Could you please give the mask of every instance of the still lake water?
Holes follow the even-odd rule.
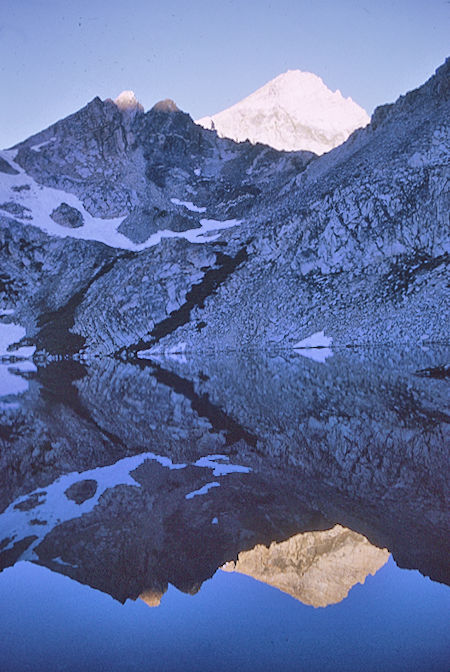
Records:
[[[386,349],[338,350],[319,361],[294,353],[191,357],[127,363],[104,358],[90,363],[60,362],[43,366],[0,364],[0,671],[49,670],[375,670],[448,670],[450,661],[449,480],[449,388],[445,370],[448,348],[401,350]]]

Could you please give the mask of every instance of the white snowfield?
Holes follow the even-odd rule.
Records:
[[[80,472],[73,472],[63,475],[44,488],[40,488],[20,497],[10,504],[0,516],[0,543],[5,540],[9,541],[2,550],[12,549],[16,543],[30,536],[36,537],[20,557],[21,561],[36,559],[35,549],[55,527],[67,521],[78,518],[92,511],[106,491],[119,485],[125,485],[133,487],[141,487],[140,483],[135,479],[132,473],[147,460],[156,461],[162,466],[172,470],[184,469],[189,465],[182,463],[173,463],[170,458],[148,452],[121,459],[113,464]],[[196,467],[210,469],[215,476],[222,476],[236,472],[247,473],[252,470],[248,467],[221,463],[230,461],[226,455],[208,455],[192,463]],[[93,479],[96,483],[96,489],[93,495],[80,504],[67,497],[66,492],[72,484]],[[209,489],[221,485],[217,481],[208,483],[197,490],[186,494],[184,498],[189,499],[207,493]],[[60,558],[54,558],[56,563],[62,564]],[[26,507],[29,499],[34,506]]]
[[[176,198],[171,198],[171,202],[176,205],[183,206],[187,209],[193,212],[197,212],[202,213],[206,211],[206,207],[200,207],[193,204],[192,202],[188,201],[183,201]]]
[[[322,332],[317,332],[306,338],[298,342],[293,346],[295,349],[310,348],[328,348],[332,343],[333,338],[325,336],[324,331],[320,331]]]
[[[36,350],[35,346],[23,346],[13,347],[17,344],[26,336],[26,329],[18,324],[12,323],[0,323],[0,358],[15,356],[13,357],[27,358],[32,356]]]
[[[17,407],[15,402],[6,403],[2,398],[21,394],[27,391],[29,385],[27,380],[19,374],[23,373],[36,372],[37,370],[36,366],[29,360],[21,360],[13,363],[9,362],[0,362],[0,408]]]
[[[227,109],[216,114],[198,119],[197,123],[208,129],[215,129],[221,137],[227,137],[239,142],[248,140],[253,143],[264,143],[276,149],[288,151],[307,150],[320,155],[343,143],[355,129],[366,126],[371,121],[366,111],[350,98],[344,98],[339,90],[332,92],[316,74],[297,70],[290,70],[278,76],[244,99]]]
[[[314,361],[320,363],[325,363],[326,359],[333,356],[333,352],[330,347],[333,339],[330,337],[325,336],[324,331],[317,332],[306,338],[296,343],[293,347],[297,353]]]
[[[78,197],[65,191],[40,185],[15,162],[15,150],[2,150],[0,154],[20,174],[12,175],[0,173],[0,206],[7,204],[17,204],[27,209],[20,214],[10,212],[0,207],[0,215],[38,228],[52,236],[73,238],[100,242],[114,248],[136,251],[141,251],[160,243],[163,238],[183,238],[192,243],[202,243],[214,241],[220,236],[220,231],[240,224],[242,220],[234,219],[222,221],[211,219],[201,219],[199,228],[178,232],[163,229],[153,234],[143,244],[136,244],[117,230],[125,217],[109,218],[92,217]],[[49,215],[63,203],[77,209],[83,217],[84,225],[78,228],[70,228],[56,223]],[[180,207],[192,206],[188,209],[199,212],[205,211],[191,203],[179,201]]]

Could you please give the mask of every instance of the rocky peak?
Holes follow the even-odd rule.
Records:
[[[67,353],[68,334],[82,334],[89,352],[113,353],[124,347],[132,354],[141,342],[164,351],[185,343],[190,351],[208,348],[290,346],[322,331],[334,344],[400,343],[442,341],[447,333],[444,305],[444,264],[448,241],[448,202],[446,176],[448,161],[448,62],[429,82],[376,113],[373,125],[354,133],[347,143],[320,158],[283,153],[258,144],[235,143],[197,125],[171,101],[163,101],[128,124],[115,102],[95,99],[84,108],[17,146],[15,154],[2,153],[1,176],[3,215],[7,236],[12,218],[28,240],[41,228],[51,241],[84,237],[88,248],[96,241],[140,254],[138,268],[151,265],[155,292],[151,296],[137,284],[128,302],[131,256],[110,272],[108,288],[93,276],[88,295],[77,308],[77,321],[68,333],[63,320],[58,338],[39,335],[38,346],[54,354]],[[175,234],[189,231],[188,240],[204,243],[210,250],[222,245],[220,268],[191,272],[190,265],[179,264],[168,274],[176,278],[176,289],[157,273],[175,258],[189,254],[190,246],[174,240]],[[28,324],[41,319],[39,311],[48,310],[41,297],[57,298],[53,282],[57,267],[51,260],[52,280],[28,272],[30,289],[19,296]],[[71,284],[64,266],[65,298],[71,290],[78,297],[78,256],[73,256]],[[223,232],[196,239],[203,220]],[[281,76],[283,86],[306,74],[291,72]],[[22,284],[25,273],[21,265],[9,271]],[[287,128],[282,118],[273,117],[278,129]],[[308,75],[306,79],[321,88],[319,78]],[[11,262],[5,247],[2,268]],[[128,310],[115,310],[122,300]],[[247,100],[256,101],[261,91]]]
[[[145,128],[147,134],[154,132],[166,134],[174,134],[189,135],[193,130],[197,128],[189,114],[179,109],[175,102],[170,99],[164,99],[156,103],[145,115]]]
[[[152,111],[156,112],[169,113],[178,112],[180,111],[178,107],[175,102],[171,99],[165,99],[160,101],[159,101],[152,107]]]
[[[134,92],[130,90],[125,90],[120,93],[118,97],[113,101],[116,106],[121,112],[129,117],[135,117],[137,113],[143,113],[144,109],[143,107],[136,97]]]

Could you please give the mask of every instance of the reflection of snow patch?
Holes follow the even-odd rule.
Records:
[[[33,373],[37,372],[37,368],[35,364],[34,364],[32,360],[27,360],[23,359],[15,362],[10,365],[10,370],[15,372],[26,373]]]
[[[174,361],[181,363],[186,363],[187,360],[184,354],[187,346],[187,342],[181,342],[177,344],[169,347],[162,352],[158,352],[159,357],[155,357],[152,353],[154,348],[138,351],[137,354],[138,358],[143,359],[161,359],[161,357],[165,357]]]
[[[214,517],[211,522],[211,524],[217,525],[218,523],[218,518],[216,517]]]
[[[3,540],[10,540],[0,553],[13,548],[15,544],[29,537],[36,537],[21,555],[20,559],[27,560],[36,558],[35,550],[50,532],[56,527],[67,521],[79,518],[89,513],[95,508],[106,491],[120,485],[140,487],[140,483],[131,474],[147,460],[152,460],[171,470],[183,469],[189,465],[182,463],[175,463],[168,457],[148,452],[122,459],[111,465],[94,468],[83,472],[73,472],[63,475],[44,488],[39,488],[14,500],[0,516],[0,545]],[[209,455],[196,461],[192,466],[212,469],[212,475],[221,476],[235,472],[248,473],[252,469],[238,465],[217,463],[217,459],[228,462],[229,458],[223,455]],[[96,480],[97,489],[94,495],[80,504],[68,498],[66,494],[67,489],[74,484],[86,480]],[[210,488],[220,486],[219,482],[213,482],[185,495],[186,499],[191,499],[195,496],[205,494]],[[33,524],[37,519],[40,524]]]
[[[174,464],[170,458],[149,452],[125,458],[111,465],[99,467],[82,472],[73,472],[61,476],[44,489],[40,488],[17,499],[0,515],[0,542],[5,539],[10,538],[11,542],[1,551],[10,549],[18,542],[30,536],[37,537],[22,554],[20,559],[31,559],[35,557],[34,550],[53,529],[64,522],[78,518],[92,511],[98,503],[100,498],[106,491],[119,485],[124,485],[140,487],[140,483],[130,474],[147,460],[155,460],[164,467],[171,469],[178,469],[185,468],[187,464]],[[97,481],[97,490],[93,497],[80,504],[68,499],[65,493],[72,484],[89,479]],[[33,507],[28,510],[23,510],[19,507],[32,497],[38,500],[38,493],[40,498]],[[34,519],[42,520],[44,524],[32,525]]]
[[[322,332],[317,332],[297,343],[292,347],[297,348],[326,348],[331,346],[333,338],[325,336],[324,331],[320,331]]]
[[[326,359],[333,356],[333,351],[329,348],[298,348],[298,354],[320,363],[325,363]]]
[[[0,356],[9,357],[9,356],[26,357],[30,357],[34,354],[35,346],[24,346],[16,348],[9,347],[22,340],[26,334],[25,328],[15,323],[10,323],[8,324],[0,324]]]
[[[10,364],[0,363],[0,397],[11,395],[17,395],[25,392],[28,388],[28,382],[23,377],[14,374],[14,370],[19,368]]]
[[[220,483],[216,482],[212,482],[203,486],[199,489],[195,491],[188,493],[185,497],[185,499],[191,499],[196,496],[205,494],[212,488],[221,486],[220,485]]]
[[[61,557],[56,557],[58,558],[53,558],[52,561],[53,562],[63,566],[66,566],[74,568],[78,568],[78,565],[74,565],[70,563],[64,561]]]

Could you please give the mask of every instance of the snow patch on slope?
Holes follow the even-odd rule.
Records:
[[[187,209],[193,212],[197,212],[202,213],[206,211],[206,207],[200,207],[193,204],[192,202],[188,201],[183,201],[176,198],[172,198],[171,201],[173,204],[185,207]]]
[[[200,227],[180,232],[162,230],[152,234],[143,244],[136,244],[117,230],[125,217],[121,217],[105,219],[91,215],[78,197],[65,191],[40,185],[23,170],[14,160],[17,151],[3,150],[0,155],[20,173],[16,175],[0,174],[0,215],[20,222],[38,227],[48,235],[60,237],[68,237],[99,242],[114,248],[135,251],[140,251],[159,244],[163,238],[183,238],[192,243],[202,243],[214,241],[220,236],[220,231],[240,224],[242,220],[233,219],[222,221],[210,219],[200,219]],[[79,211],[85,223],[78,228],[68,228],[57,223],[49,215],[63,203]],[[22,212],[13,212],[7,209],[9,205],[17,205]],[[196,212],[202,212],[202,208],[197,208]],[[186,206],[186,202],[179,203]],[[215,235],[209,235],[212,231]]]
[[[324,331],[320,331],[322,332],[317,332],[306,338],[298,342],[293,346],[295,349],[310,348],[328,348],[332,343],[333,338],[325,336]]]
[[[57,138],[53,137],[48,140],[40,143],[36,145],[33,145],[29,148],[35,151],[40,152],[41,148],[50,144],[54,142],[56,139]]]

